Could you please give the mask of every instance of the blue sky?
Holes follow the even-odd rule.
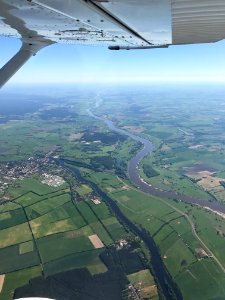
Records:
[[[172,46],[167,49],[137,50],[123,51],[111,51],[104,47],[58,44],[50,46],[42,50],[25,65],[9,82],[13,83],[62,83],[85,82],[124,82],[129,81],[133,82],[152,81],[214,81],[225,82],[225,61],[224,57],[225,49],[225,41],[212,44],[185,45],[181,46]],[[0,37],[0,65],[2,66],[20,47],[20,40]]]

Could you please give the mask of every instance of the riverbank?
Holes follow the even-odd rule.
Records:
[[[142,159],[152,152],[155,146],[148,140],[126,131],[115,126],[113,122],[110,120],[99,117],[93,114],[93,113],[89,108],[87,111],[90,116],[96,119],[104,122],[108,127],[111,130],[127,136],[136,141],[142,143],[143,147],[130,161],[128,165],[128,174],[129,178],[134,185],[144,192],[150,194],[154,196],[185,202],[191,204],[197,205],[211,210],[221,214],[225,214],[225,207],[223,204],[216,202],[211,202],[207,200],[193,197],[175,192],[164,191],[146,183],[139,175],[138,166]]]
[[[182,295],[177,285],[167,270],[163,262],[158,249],[154,242],[153,238],[143,229],[141,229],[136,225],[129,220],[122,212],[114,200],[112,199],[99,188],[96,184],[89,180],[83,177],[79,171],[75,167],[71,166],[65,165],[63,159],[58,162],[65,168],[72,172],[77,179],[91,186],[92,189],[104,200],[114,213],[121,223],[128,227],[134,234],[144,241],[151,254],[151,265],[156,279],[158,283],[162,290],[166,300],[176,299],[181,300],[183,299]]]

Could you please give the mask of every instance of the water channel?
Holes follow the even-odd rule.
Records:
[[[173,199],[191,204],[199,205],[199,206],[208,208],[219,213],[225,213],[225,206],[215,201],[211,202],[207,200],[194,197],[177,193],[177,192],[161,190],[143,181],[139,174],[138,167],[141,160],[146,156],[153,151],[154,145],[148,140],[126,131],[116,127],[112,121],[107,119],[102,118],[94,115],[90,109],[86,110],[90,116],[96,119],[103,121],[108,127],[111,130],[127,136],[134,140],[143,144],[143,148],[131,159],[128,165],[128,174],[130,179],[132,183],[142,191],[149,194],[163,198],[169,199]]]
[[[173,299],[172,294],[179,300],[183,299],[182,295],[178,287],[167,270],[163,262],[157,247],[156,246],[152,237],[147,233],[129,220],[121,211],[114,200],[113,200],[94,183],[83,177],[75,167],[66,165],[62,159],[60,162],[64,167],[68,169],[80,180],[89,184],[102,198],[109,206],[122,223],[129,227],[132,232],[143,240],[150,251],[152,259],[151,264],[156,278],[162,290],[166,300],[170,300]],[[140,161],[154,149],[154,145],[148,140],[116,127],[112,121],[98,116],[94,115],[90,109],[86,110],[90,116],[101,121],[105,122],[109,129],[118,133],[129,137],[134,140],[143,144],[142,148],[130,161],[128,167],[128,174],[130,179],[134,185],[144,192],[152,195],[168,199],[174,199],[212,209],[219,212],[225,213],[225,207],[221,204],[207,201],[207,200],[195,198],[190,196],[180,194],[173,192],[164,191],[150,185],[142,180],[139,175],[138,168]]]
[[[166,300],[176,299],[179,300],[183,300],[182,295],[178,287],[171,276],[168,272],[164,264],[160,255],[157,247],[154,242],[153,238],[145,231],[130,221],[122,212],[114,200],[112,199],[98,187],[99,186],[86,178],[84,178],[76,167],[72,166],[67,166],[69,165],[64,162],[68,163],[67,160],[60,159],[59,163],[65,168],[72,172],[77,179],[91,186],[94,191],[104,200],[114,213],[121,223],[125,225],[137,236],[144,241],[151,254],[151,265],[154,272],[155,277],[162,290]]]

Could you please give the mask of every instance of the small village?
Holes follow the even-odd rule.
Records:
[[[65,182],[63,178],[59,176],[55,175],[50,175],[48,171],[51,171],[51,163],[53,168],[53,166],[51,157],[48,153],[45,157],[31,157],[24,161],[18,161],[2,162],[0,165],[0,195],[4,195],[9,186],[18,180],[22,180],[26,178],[30,177],[38,173],[42,176],[42,183],[48,184],[50,186],[56,187],[61,185]],[[59,169],[57,173],[61,173]],[[54,170],[56,169],[54,164]],[[60,169],[60,167],[57,168]]]

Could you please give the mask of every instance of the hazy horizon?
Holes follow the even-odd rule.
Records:
[[[175,82],[225,82],[225,63],[224,56],[225,40],[210,44],[202,44],[171,46],[167,49],[134,50],[110,51],[106,47],[57,44],[52,45],[42,50],[22,67],[14,77],[10,80],[8,84],[15,83],[72,83],[95,83],[128,82],[132,83],[137,82]],[[2,66],[17,52],[21,44],[20,40],[13,38],[0,37],[0,42],[1,50],[0,65]]]

